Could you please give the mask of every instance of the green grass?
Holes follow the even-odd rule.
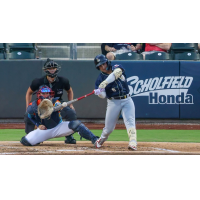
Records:
[[[200,130],[137,130],[137,137],[139,142],[195,142],[200,143]],[[0,129],[0,141],[19,141],[25,134],[24,129]],[[128,141],[128,136],[126,130],[114,130],[112,134],[109,137],[108,141]],[[103,130],[91,130],[95,135],[100,136],[102,131]],[[64,137],[60,138],[51,139],[51,141],[64,141]],[[80,136],[76,133],[75,132],[74,137],[77,141],[80,141]]]

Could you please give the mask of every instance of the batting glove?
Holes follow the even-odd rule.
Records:
[[[94,92],[95,95],[99,95],[100,93],[105,91],[105,89],[99,88],[100,89],[95,89]]]

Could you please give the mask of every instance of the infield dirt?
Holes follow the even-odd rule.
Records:
[[[78,141],[76,145],[72,145],[66,144],[62,141],[46,141],[41,144],[37,146],[28,147],[21,145],[21,143],[17,141],[0,141],[0,155],[200,155],[200,143],[179,143],[157,142],[138,142],[138,146],[137,151],[128,150],[128,142],[113,142],[109,141],[105,142],[101,149],[96,149],[91,142],[87,141]]]

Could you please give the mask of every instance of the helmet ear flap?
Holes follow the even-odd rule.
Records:
[[[110,70],[111,68],[111,61],[107,61],[107,66],[106,70]]]

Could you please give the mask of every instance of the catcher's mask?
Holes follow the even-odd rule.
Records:
[[[107,63],[107,64],[108,68],[107,66],[106,70],[109,70],[111,66],[110,60],[109,62],[105,55],[101,54],[100,54],[98,55],[94,58],[94,62],[96,69],[100,70],[99,67],[100,66],[105,63]]]
[[[61,66],[60,66],[55,62],[52,60],[48,58],[44,65],[42,69],[43,69],[47,76],[51,77],[52,78],[56,77],[59,72],[60,72],[61,68]],[[49,70],[53,68],[54,70],[55,68],[55,72],[51,73]]]
[[[49,87],[44,85],[43,87],[42,85],[37,93],[37,98],[40,99],[49,99],[53,98],[55,94],[54,91],[50,90],[52,89],[50,88]]]

